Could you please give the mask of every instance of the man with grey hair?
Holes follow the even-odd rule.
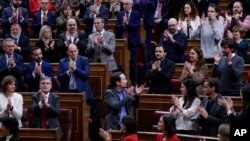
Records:
[[[67,31],[62,33],[59,35],[58,48],[62,53],[62,57],[61,55],[60,58],[66,57],[67,56],[66,52],[68,49],[69,44],[75,44],[79,50],[79,53],[84,56],[86,56],[85,52],[86,48],[87,41],[87,37],[85,33],[86,32],[79,31],[77,28],[77,23],[75,19],[73,18],[69,18],[66,25],[67,27]]]
[[[17,54],[14,52],[15,44],[13,39],[9,38],[8,38],[3,41],[3,49],[5,53],[4,54],[0,56],[0,80],[2,80],[5,76],[10,75],[16,77],[17,89],[17,91],[21,91],[21,78],[23,75],[23,68],[24,64],[23,62],[23,58],[22,56]]]

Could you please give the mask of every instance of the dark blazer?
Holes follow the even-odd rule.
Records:
[[[90,85],[88,81],[89,73],[90,73],[89,68],[89,63],[87,58],[83,56],[78,55],[76,62],[76,69],[74,72],[76,84],[79,91],[80,92],[85,92],[87,97],[87,99],[92,99],[94,98],[93,93],[91,89]],[[70,79],[70,77],[67,73],[67,71],[69,68],[69,61],[70,61],[69,57],[65,57],[67,58],[60,59],[58,73],[58,80],[60,81],[61,85],[61,90],[65,92],[69,91],[68,90],[69,83]]]
[[[4,53],[1,57],[0,55],[0,80],[2,81],[3,78],[8,75],[14,75],[12,76],[16,77],[17,89],[18,92],[20,89],[20,85],[22,75],[23,77],[23,73],[24,67],[23,58],[22,56],[15,53],[13,55],[14,61],[15,59],[16,66],[9,70],[7,64],[7,59]]]
[[[21,141],[20,137],[17,135],[13,135],[10,139],[9,141]],[[1,136],[0,141],[6,141],[6,136],[2,137]]]
[[[167,49],[167,55],[166,57],[171,60],[175,62],[176,63],[183,63],[184,61],[184,52],[186,48],[187,44],[187,38],[185,33],[178,31],[176,31],[178,32],[174,34],[173,37],[175,41],[175,43],[173,43],[169,40],[165,40],[165,36],[164,38],[163,34],[160,40],[160,43],[164,45]]]
[[[24,76],[25,82],[28,84],[29,88],[28,86],[28,91],[33,92],[38,92],[39,88],[39,86],[40,76],[36,76],[35,79],[32,74],[34,70],[36,64],[35,61],[33,61],[31,62],[25,66],[25,71]],[[41,65],[42,72],[45,76],[49,76],[53,81],[54,76],[52,68],[50,63],[46,62],[47,61],[42,61],[42,67]]]
[[[138,11],[132,10],[130,14],[129,21],[128,25],[124,25],[123,22],[123,18],[126,14],[125,11],[120,11],[117,17],[116,27],[116,31],[120,31],[117,34],[117,38],[122,38],[122,34],[127,30],[128,34],[128,42],[134,46],[135,46],[139,45],[140,41],[139,36],[140,18],[140,15]]]
[[[143,9],[144,11],[144,16],[143,18],[144,22],[144,26],[146,30],[146,27],[151,26],[151,28],[154,24],[154,17],[157,5],[158,0],[148,0],[145,4],[145,8]]]
[[[45,50],[46,46],[45,48],[45,44],[43,40],[38,40],[35,45],[37,47],[41,49],[43,56],[43,60],[47,61],[48,62],[58,62],[59,60],[58,54],[59,55],[57,51],[57,45],[55,40],[55,43],[53,51],[50,47],[48,50]],[[49,47],[52,42],[51,40],[49,43]]]
[[[86,30],[87,36],[91,34],[93,29],[94,20],[95,19],[90,17],[91,9],[90,11],[91,6],[90,6],[88,7],[87,8],[85,12],[84,17],[84,19],[83,17],[84,22],[86,25],[85,32]],[[102,17],[104,19],[105,23],[108,21],[109,17],[109,9],[105,6],[101,5],[99,9],[99,14],[95,16],[98,17]]]
[[[85,56],[86,56],[85,49],[86,51],[87,45],[87,37],[85,32],[79,31],[78,32],[78,36],[79,40],[76,44],[76,45],[79,50],[79,54]],[[69,47],[65,45],[66,37],[65,38],[66,32],[63,32],[65,33],[61,33],[59,36],[59,39],[57,45],[59,51],[60,49],[61,54],[62,52],[62,57],[66,57],[66,52],[68,48]]]
[[[49,93],[48,103],[51,105],[48,109],[46,114],[47,120],[48,128],[55,128],[60,127],[60,124],[58,118],[60,111],[60,97],[51,93]],[[33,117],[31,125],[32,128],[41,128],[41,124],[42,112],[39,106],[40,96],[41,94],[39,93],[37,93],[32,96],[32,103],[31,110],[33,114]]]
[[[132,110],[133,106],[136,107],[139,105],[139,97],[138,95],[132,96],[129,95],[127,89],[124,89],[122,93],[123,93],[123,100],[119,100],[118,91],[114,88],[107,88],[104,94],[104,98],[106,106],[106,111],[104,129],[106,130],[110,129],[115,130],[119,130],[120,128],[119,121],[120,119],[121,107],[125,106],[126,111],[128,115],[132,115]]]
[[[21,33],[17,43],[17,47],[18,45],[21,49],[21,51],[17,50],[15,50],[15,52],[23,56],[24,60],[24,61],[28,61],[28,56],[30,52],[29,40],[28,36],[24,35],[26,34]],[[11,38],[15,40],[11,35],[12,34],[7,34],[4,38],[4,39],[9,38]]]
[[[12,22],[9,21],[9,19],[12,15],[13,9],[10,5],[10,7],[5,8],[2,13],[2,19],[3,33],[3,37],[8,33],[10,33],[10,29]],[[20,11],[22,11],[22,15],[24,19],[23,21],[19,20],[18,21],[18,22],[21,26],[23,32],[27,35],[28,35],[26,30],[28,26],[29,22],[29,14],[27,9],[22,7],[18,7],[20,8]]]
[[[218,128],[220,124],[227,123],[228,119],[227,117],[227,113],[225,109],[225,108],[218,104],[218,99],[222,99],[222,97],[219,93],[216,98],[213,101],[213,106],[212,106],[210,111],[206,111],[208,112],[208,116],[207,119],[206,119],[201,116],[200,124],[199,124],[201,128],[201,135],[210,136],[217,136],[218,132]],[[210,101],[208,97],[202,101],[202,104],[206,110],[209,101]]]
[[[56,19],[55,14],[53,12],[49,11],[48,11],[47,15],[48,19],[49,20],[42,25],[41,22],[41,14],[42,14],[41,10],[33,14],[33,20],[32,25],[33,35],[36,37],[40,36],[39,35],[40,30],[43,25],[47,25],[51,27],[52,31],[55,29]]]
[[[175,66],[174,62],[166,58],[164,58],[161,62],[161,71],[151,71],[152,67],[152,65],[155,61],[155,60],[150,62],[147,67],[145,78],[145,80],[149,82],[149,89],[148,93],[153,94],[170,94],[174,91],[172,91],[171,80],[175,70]]]
[[[232,127],[237,127],[235,128],[239,127],[238,128],[240,127],[242,129],[248,129],[250,126],[250,119],[249,121],[250,113],[250,109],[249,104],[246,109],[242,110],[239,114],[238,112],[238,115],[234,115],[232,112],[229,116],[228,114],[229,122],[230,122]]]

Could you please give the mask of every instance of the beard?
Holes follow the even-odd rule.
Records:
[[[18,39],[20,35],[21,34],[12,34],[11,32],[11,37],[16,38],[14,39]]]
[[[12,5],[14,6],[12,7],[16,8],[20,7],[20,4],[18,3],[16,3]]]

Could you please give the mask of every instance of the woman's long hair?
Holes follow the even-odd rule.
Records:
[[[190,108],[195,98],[198,97],[196,90],[196,87],[194,81],[190,78],[186,79],[185,78],[182,82],[182,83],[186,88],[187,93],[184,97],[184,100],[183,107],[186,109]]]

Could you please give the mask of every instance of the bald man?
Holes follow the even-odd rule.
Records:
[[[86,92],[87,98],[88,99],[93,97],[93,93],[91,89],[88,81],[89,73],[90,73],[89,69],[89,65],[88,58],[84,57],[85,56],[78,55],[79,51],[76,45],[71,43],[68,48],[67,50],[67,54],[68,56],[62,59],[61,58],[59,63],[58,78],[59,82],[60,80],[61,86],[61,90],[64,92],[68,92],[79,93]]]
[[[168,53],[166,57],[176,63],[183,63],[184,61],[184,52],[186,48],[187,44],[187,38],[185,34],[185,33],[178,31],[178,27],[177,20],[174,18],[170,18],[168,22],[168,29],[166,29],[161,37],[160,42],[160,44],[163,44],[165,48],[167,48]]]
[[[81,55],[82,55],[86,56],[85,52],[87,43],[87,37],[85,33],[86,32],[80,31],[78,30],[77,23],[75,19],[73,18],[69,18],[67,21],[66,28],[67,26],[67,31],[64,32],[59,35],[59,40],[57,45],[59,50],[60,50],[62,55],[58,57],[65,57],[68,55],[64,53],[68,50],[69,43],[70,44],[75,44],[77,47]]]

